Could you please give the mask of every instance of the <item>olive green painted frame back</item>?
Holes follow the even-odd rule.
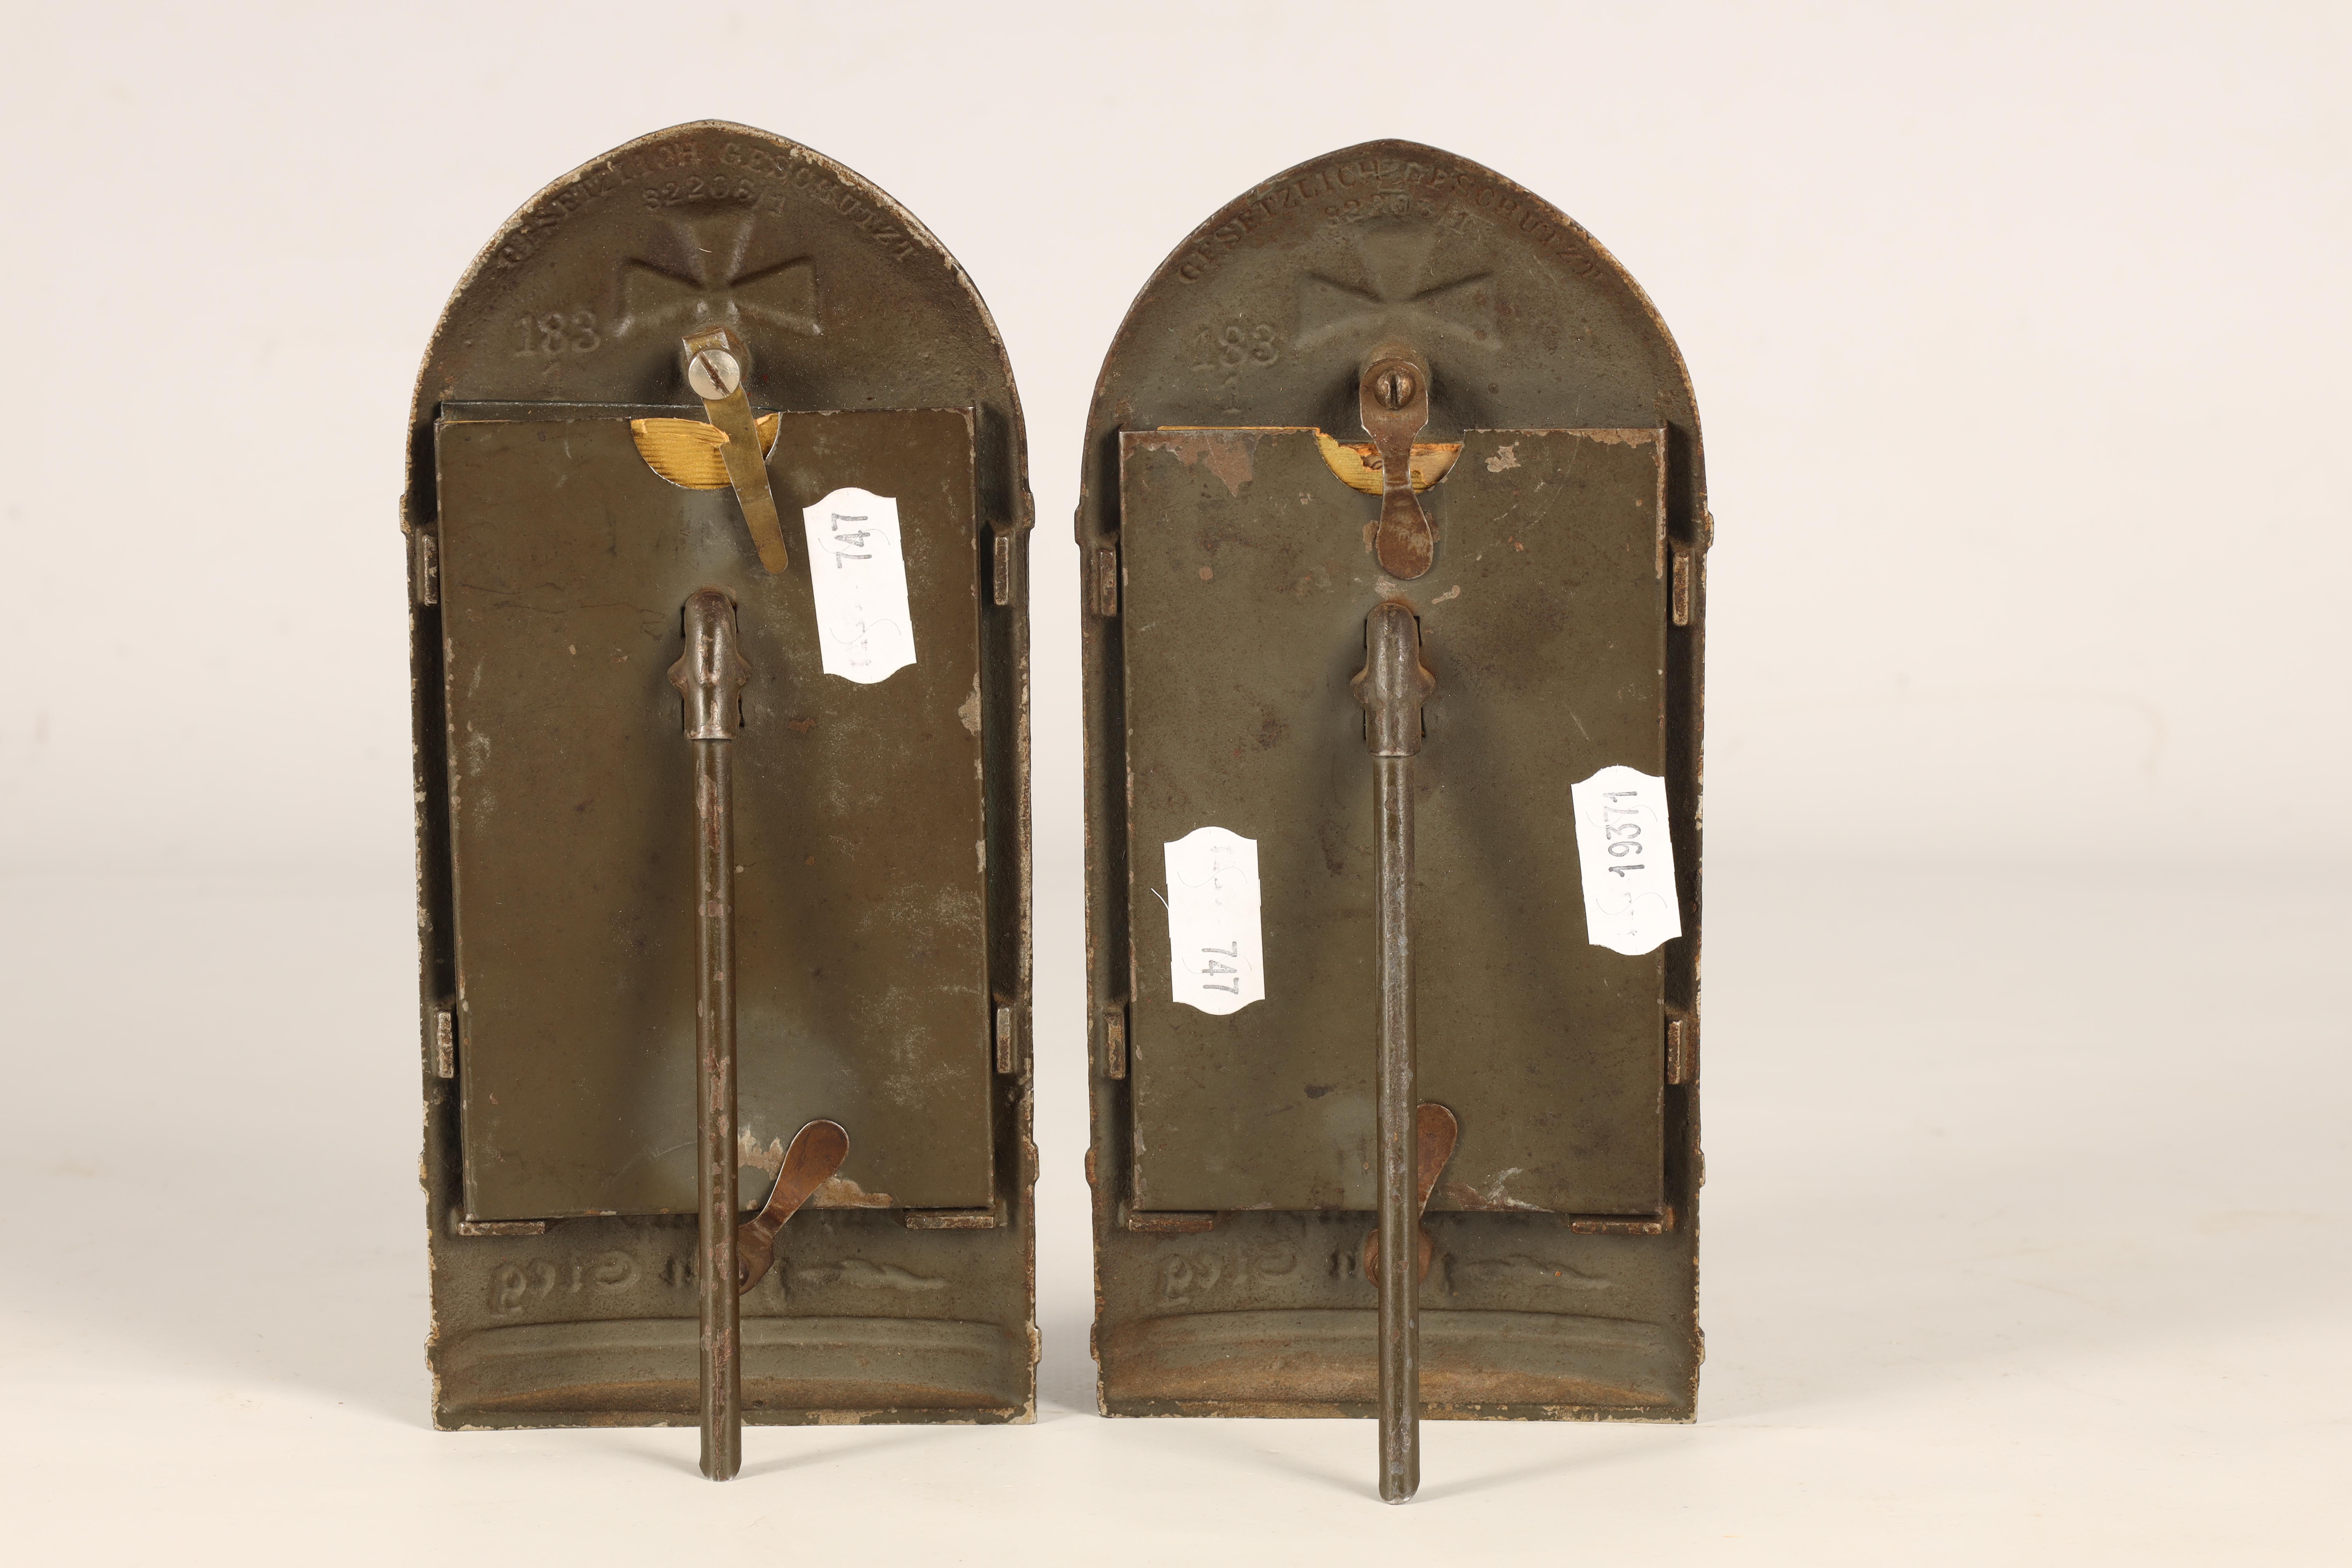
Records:
[[[1381,141],[1314,159],[1259,184],[1201,225],[1145,284],[1108,355],[1089,416],[1076,533],[1084,578],[1091,1155],[1100,1405],[1108,1415],[1371,1415],[1375,1394],[1375,1291],[1361,1263],[1372,1197],[1372,780],[1362,715],[1348,696],[1371,605],[1407,603],[1435,678],[1420,766],[1421,1083],[1461,1114],[1460,1144],[1426,1217],[1435,1260],[1419,1292],[1423,1413],[1440,1417],[1689,1419],[1696,1395],[1700,757],[1707,512],[1696,407],[1681,358],[1654,308],[1619,265],[1557,209],[1497,174],[1431,147]],[[1640,959],[1585,947],[1567,786],[1612,762],[1665,778],[1683,934]],[[1216,1018],[1171,1003],[1160,844],[1206,822],[1255,839],[1265,889],[1267,1000]],[[1429,451],[1454,468],[1423,494],[1438,531],[1434,570],[1404,583],[1373,560],[1379,489],[1358,406],[1392,350],[1426,361]]]
[[[544,1087],[562,1052],[469,1076],[453,846],[453,716],[445,689],[454,616],[562,615],[565,632],[519,665],[585,738],[532,741],[551,776],[593,777],[630,797],[606,823],[652,821],[637,793],[685,811],[686,748],[657,664],[677,656],[678,593],[714,582],[744,605],[746,647],[769,668],[743,703],[767,750],[745,750],[739,807],[771,824],[748,838],[772,863],[738,868],[747,936],[744,1051],[780,1050],[765,1088],[747,1066],[744,1106],[772,1098],[753,1141],[788,1138],[803,1116],[835,1115],[849,1126],[850,1163],[782,1233],[774,1271],[741,1300],[744,1420],[1020,1422],[1034,1413],[1026,546],[1032,521],[1021,410],[997,331],[971,281],[931,234],[872,184],[803,147],[739,125],[700,121],[634,141],[557,180],[508,221],[461,281],[433,336],[413,405],[403,526],[410,545],[422,1058],[436,1423],[448,1427],[693,1424],[697,1415],[696,1220],[691,1183],[651,1132],[614,1127],[636,1103],[626,1094],[572,1101]],[[797,557],[797,509],[865,472],[900,475],[917,617],[933,602],[977,640],[925,685],[925,668],[843,697],[818,687],[812,637],[762,595],[806,608],[806,577],[763,577],[730,493],[679,490],[636,461],[630,420],[703,416],[684,379],[679,333],[718,324],[738,331],[751,354],[750,403],[782,417],[769,467]],[[572,980],[600,995],[635,953],[691,952],[690,816],[681,815],[656,876],[610,840],[536,830],[495,868],[505,887],[584,907],[571,930],[593,933],[609,904],[611,939]],[[929,859],[893,855],[857,801],[783,821],[796,769],[816,788],[940,790],[949,816],[970,812],[957,875],[972,889],[918,909]],[[467,700],[462,743],[490,748],[549,723],[547,704]],[[505,1162],[495,1134],[520,1091],[545,1112],[510,1137],[588,1139],[578,1160]],[[977,1168],[874,1120],[933,1102]],[[525,768],[503,776],[527,795],[501,811],[611,813],[594,788],[556,802]],[[647,1036],[660,1073],[691,1073],[692,989],[686,1014]],[[570,1005],[528,947],[511,950],[508,994]],[[479,900],[463,940],[495,956],[516,898]],[[793,970],[793,945],[825,938],[848,967],[828,977]],[[676,520],[677,542],[621,540],[608,527],[652,514]],[[877,977],[929,965],[937,983],[886,1003]],[[907,1060],[884,1062],[864,1019],[899,1020]],[[445,545],[513,578],[457,581],[445,573]],[[747,1144],[743,1204],[755,1207],[775,1169]],[[582,657],[635,659],[630,683],[578,675]],[[896,897],[914,911],[852,941],[863,912]],[[462,549],[442,537],[456,505],[484,520]],[[514,536],[537,486],[546,494],[542,537]],[[828,1019],[845,1045],[814,1054],[798,1035]],[[766,1026],[755,995],[762,963],[776,974]],[[582,603],[610,580],[646,601]],[[635,744],[664,773],[641,784],[626,760]],[[537,1050],[511,1009],[494,1026]],[[566,1027],[599,1026],[592,1005]],[[826,986],[866,988],[845,1005]],[[621,555],[585,562],[609,538]]]

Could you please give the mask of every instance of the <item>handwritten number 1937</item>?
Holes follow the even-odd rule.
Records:
[[[1608,841],[1608,854],[1619,862],[1607,868],[1612,874],[1621,876],[1644,869],[1642,860],[1622,858],[1642,854],[1641,826],[1638,820],[1619,823],[1607,820],[1613,815],[1637,818],[1643,814],[1637,809],[1612,805],[1603,807],[1603,833]],[[1604,793],[1603,800],[1612,802],[1634,796],[1634,792],[1620,791]]]
[[[1201,951],[1210,956],[1203,967],[1202,989],[1223,991],[1238,995],[1240,988],[1238,965],[1220,963],[1215,955],[1220,954],[1238,960],[1238,943],[1237,940],[1225,948],[1204,946]],[[1217,984],[1214,976],[1226,973],[1235,977],[1230,984]]]

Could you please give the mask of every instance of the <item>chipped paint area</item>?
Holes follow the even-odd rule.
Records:
[[[975,676],[971,691],[958,710],[958,718],[969,733],[976,737],[980,736],[982,725],[982,700],[978,677]]]
[[[1255,446],[1265,432],[1258,430],[1160,430],[1130,437],[1130,449],[1139,451],[1166,451],[1176,456],[1188,466],[1204,467],[1227,488],[1229,495],[1236,497],[1254,476]]]
[[[1461,596],[1463,590],[1461,584],[1455,584],[1444,593],[1436,596],[1429,602],[1433,605],[1444,603],[1456,599]]]
[[[1607,1277],[1585,1271],[1561,1261],[1534,1258],[1524,1254],[1511,1254],[1491,1258],[1464,1260],[1456,1266],[1467,1271],[1496,1278],[1521,1278],[1578,1290],[1603,1290],[1614,1288],[1614,1282]]]
[[[774,1177],[781,1174],[785,1152],[784,1145],[780,1139],[772,1139],[763,1148],[748,1127],[738,1129],[739,1165],[759,1169]]]
[[[1501,473],[1507,469],[1519,468],[1520,464],[1515,450],[1516,443],[1500,445],[1495,453],[1485,459],[1485,468],[1491,473]]]
[[[918,1275],[895,1264],[878,1263],[857,1258],[847,1258],[835,1263],[794,1269],[793,1279],[808,1285],[841,1284],[864,1289],[881,1289],[917,1292],[927,1292],[945,1289],[945,1279]]]
[[[895,1206],[895,1200],[888,1194],[868,1194],[851,1179],[836,1175],[819,1184],[809,1201],[809,1206],[819,1208],[886,1208]]]
[[[1499,1172],[1482,1190],[1465,1182],[1447,1182],[1441,1190],[1445,1196],[1463,1208],[1485,1212],[1516,1212],[1540,1213],[1550,1212],[1539,1206],[1508,1196],[1504,1188],[1512,1178],[1526,1173],[1522,1167],[1511,1167]]]

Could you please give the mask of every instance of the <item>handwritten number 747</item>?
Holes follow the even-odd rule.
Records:
[[[862,523],[869,521],[869,516],[832,513],[829,517],[837,543],[853,548],[846,550],[833,550],[837,566],[848,560],[871,560],[871,553],[855,553],[856,550],[864,548],[868,542],[870,531],[863,529],[845,531],[841,526],[845,523]]]

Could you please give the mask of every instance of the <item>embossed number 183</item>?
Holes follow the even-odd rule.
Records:
[[[591,353],[602,345],[593,311],[583,309],[568,312],[557,311],[518,317],[517,322],[520,334],[520,344],[513,357],[534,357]]]

